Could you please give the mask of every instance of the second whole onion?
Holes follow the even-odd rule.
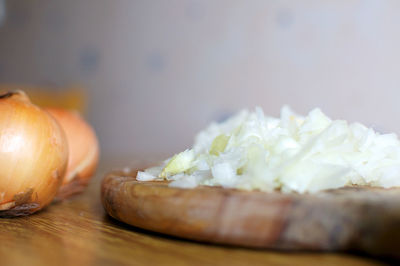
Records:
[[[99,146],[97,137],[92,127],[75,111],[59,108],[46,108],[45,110],[53,116],[61,126],[66,134],[69,150],[69,158],[67,170],[60,189],[57,195],[57,199],[63,199],[80,192],[83,191],[89,182],[95,171],[98,163],[99,155]]]

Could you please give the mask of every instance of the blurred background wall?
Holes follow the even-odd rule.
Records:
[[[98,132],[104,156],[132,156],[136,154],[166,154],[178,151],[191,145],[195,133],[213,120],[220,120],[239,109],[261,105],[267,114],[278,115],[282,104],[289,104],[300,113],[305,113],[317,105],[332,117],[362,122],[379,130],[400,132],[400,51],[400,1],[362,0],[327,1],[307,0],[302,1],[232,0],[205,1],[195,0],[35,0],[0,0],[0,83],[34,85],[61,91],[74,85],[82,88],[87,106],[86,115]]]

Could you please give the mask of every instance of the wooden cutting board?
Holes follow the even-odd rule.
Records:
[[[130,171],[113,171],[104,178],[101,191],[102,203],[108,214],[125,223],[145,229],[193,240],[249,247],[289,250],[343,251],[348,250],[365,252],[371,254],[400,258],[400,189],[358,188],[346,188],[326,191],[314,194],[294,194],[251,192],[213,187],[201,187],[193,189],[170,188],[166,182],[140,182],[135,179],[137,170]]]

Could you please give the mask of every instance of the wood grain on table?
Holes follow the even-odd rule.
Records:
[[[111,169],[114,165],[108,161],[103,161],[97,174],[86,192],[65,201],[52,204],[44,210],[32,216],[9,219],[0,219],[0,265],[126,265],[291,265],[381,265],[385,263],[375,258],[358,256],[351,254],[299,252],[283,252],[261,249],[251,249],[231,247],[193,242],[170,237],[141,230],[137,228],[120,223],[106,215],[100,202],[100,183],[105,173]]]

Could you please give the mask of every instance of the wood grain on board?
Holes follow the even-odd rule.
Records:
[[[332,251],[355,250],[376,255],[382,255],[400,258],[400,190],[358,187],[331,190],[313,194],[287,194],[276,192],[271,193],[242,191],[215,187],[201,187],[193,189],[172,188],[165,182],[140,182],[135,179],[136,171],[127,172],[115,171],[106,176],[102,184],[102,202],[107,212],[116,219],[141,228],[188,239],[249,247],[268,248],[283,250],[309,250]]]

